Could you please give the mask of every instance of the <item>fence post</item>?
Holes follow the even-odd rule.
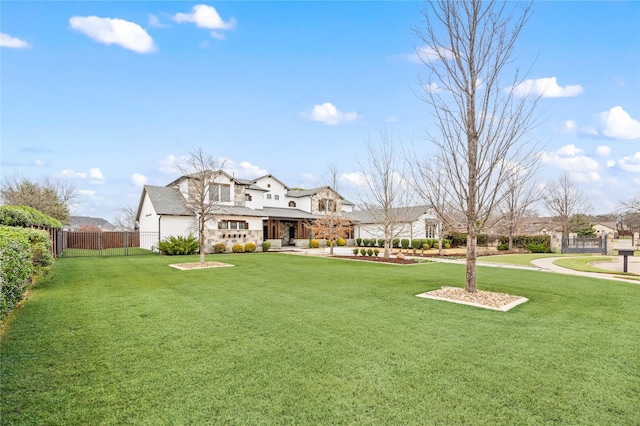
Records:
[[[125,256],[128,256],[128,251],[129,243],[128,245],[129,235],[129,231],[124,231],[124,240],[125,252]]]
[[[98,247],[99,257],[103,256],[102,255],[102,232],[98,232]]]

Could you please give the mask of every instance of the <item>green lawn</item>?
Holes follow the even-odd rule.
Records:
[[[31,293],[30,300],[11,317],[0,350],[2,424],[140,424],[147,425],[180,424],[374,424],[378,425],[439,424],[508,425],[545,424],[640,425],[640,285],[500,268],[478,268],[479,288],[525,296],[531,300],[506,313],[418,298],[414,295],[445,285],[463,285],[464,265],[432,263],[409,266],[385,265],[273,253],[208,256],[236,267],[183,272],[166,266],[171,263],[198,259],[155,256],[59,259],[48,277]]]

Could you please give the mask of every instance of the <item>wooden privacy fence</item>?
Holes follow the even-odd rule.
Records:
[[[148,247],[157,246],[158,232],[116,231],[99,232],[93,231],[73,231],[57,230],[54,243],[55,252],[58,257],[103,256],[120,256],[150,254],[154,254],[154,251],[140,248],[141,247]]]

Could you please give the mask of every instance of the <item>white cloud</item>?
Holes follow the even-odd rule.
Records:
[[[637,152],[632,156],[623,157],[623,158],[619,160],[619,165],[622,170],[629,172],[640,173],[640,152]]]
[[[418,63],[431,62],[439,60],[441,55],[447,59],[453,58],[452,52],[446,49],[442,48],[441,50],[441,54],[440,56],[435,48],[427,46],[424,46],[417,48],[415,52],[406,56],[406,59],[412,62]]]
[[[153,40],[146,31],[142,27],[135,23],[116,18],[102,18],[95,16],[84,17],[78,16],[68,19],[72,28],[81,32],[98,42],[108,45],[117,44],[127,49],[132,50],[138,53],[148,53],[156,50]]]
[[[209,34],[214,38],[219,39],[223,39],[225,38],[223,33],[219,32],[219,30],[230,30],[235,28],[237,23],[236,19],[232,17],[230,20],[225,22],[220,16],[214,7],[202,4],[193,6],[192,13],[178,13],[174,15],[173,20],[179,23],[187,22],[190,23],[194,23],[197,27],[215,30]]]
[[[99,168],[91,168],[89,174],[90,180],[91,178],[91,183],[98,184],[104,183],[105,179],[103,174]]]
[[[541,162],[571,173],[572,178],[581,183],[594,182],[602,181],[599,172],[600,166],[597,161],[585,155],[584,151],[572,144],[565,146],[554,152],[543,152],[541,156]]]
[[[332,103],[325,103],[321,105],[315,105],[311,113],[302,112],[300,115],[304,118],[309,120],[321,122],[327,125],[339,125],[355,121],[361,118],[356,112],[340,112]]]
[[[149,14],[149,21],[148,25],[151,27],[158,28],[167,28],[170,26],[168,25],[162,24],[157,16],[152,14]]]
[[[180,172],[177,166],[177,158],[173,155],[167,155],[165,158],[159,161],[160,166],[159,170],[165,174],[176,174]]]
[[[556,77],[549,77],[551,78],[529,79],[524,81],[518,85],[505,89],[509,91],[513,90],[514,94],[521,97],[531,96],[554,97],[570,97],[577,96],[585,90],[579,85],[569,85],[562,87],[558,85]]]
[[[598,146],[596,149],[596,154],[600,155],[598,156],[609,157],[611,154],[611,148],[608,146]]]
[[[607,168],[610,168],[615,166],[616,162],[615,160],[607,160],[606,164]]]
[[[391,116],[387,116],[385,119],[385,122],[391,123],[395,123],[400,121],[399,117],[392,115]]]
[[[640,138],[640,121],[634,119],[620,106],[616,106],[600,114],[603,127],[602,132],[604,136],[615,139],[636,139]]]
[[[220,163],[225,162],[223,167],[224,171],[236,177],[246,179],[259,177],[268,174],[267,170],[263,169],[258,166],[251,164],[250,162],[244,161],[237,163],[232,160],[223,157],[219,159]]]
[[[148,179],[147,177],[139,173],[133,173],[131,176],[131,180],[134,185],[138,187],[142,187],[147,184]]]
[[[66,169],[61,172],[60,171],[60,175],[64,177],[75,178],[79,178],[83,179],[87,177],[87,174],[83,172],[76,172],[72,170],[68,169]]]
[[[367,183],[367,179],[365,175],[360,172],[352,172],[348,173],[343,173],[340,177],[341,181],[344,181],[349,183],[355,186],[363,186]]]
[[[16,38],[4,33],[0,33],[0,47],[17,48],[29,48],[30,46],[28,43],[20,39]]]

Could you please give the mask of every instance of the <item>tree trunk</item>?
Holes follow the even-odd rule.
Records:
[[[477,241],[477,236],[475,231],[475,227],[469,227],[468,232],[467,238],[466,259],[466,282],[465,289],[467,292],[476,293],[476,281]]]
[[[205,243],[204,228],[204,224],[200,224],[200,234],[199,239],[200,239],[199,243],[200,251],[199,258],[200,256],[200,264],[204,266],[205,260]]]
[[[511,231],[508,238],[508,248],[510,252],[512,250],[513,242],[513,237]]]

